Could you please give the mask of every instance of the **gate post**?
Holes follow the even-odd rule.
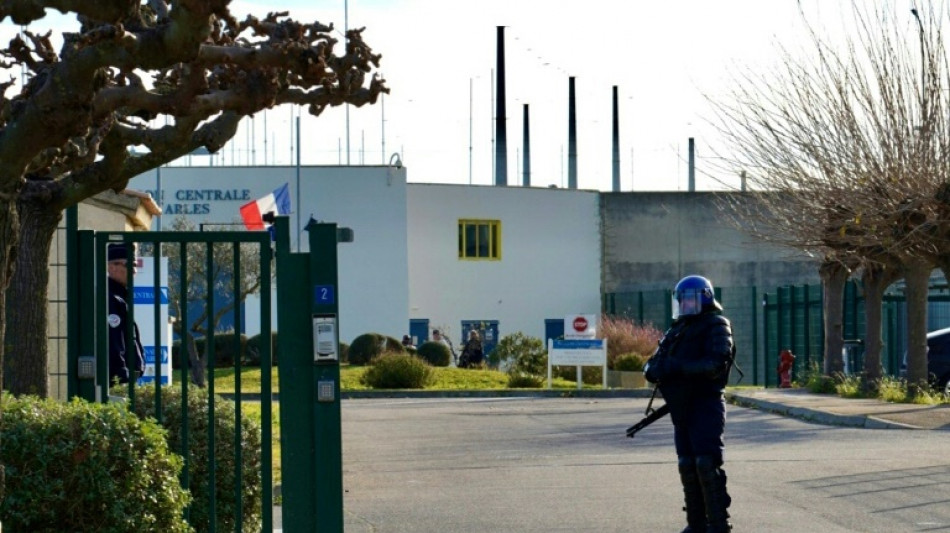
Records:
[[[312,220],[306,227],[309,233],[310,251],[310,277],[312,289],[312,325],[313,383],[316,390],[312,398],[314,407],[315,475],[319,481],[314,495],[317,503],[316,514],[319,518],[317,532],[343,533],[343,496],[339,350],[338,271],[337,251],[338,233],[336,224],[318,223]]]
[[[308,223],[310,253],[290,253],[289,222],[286,217],[276,217],[278,314],[278,366],[280,378],[281,455],[283,478],[283,528],[288,531],[343,532],[342,440],[341,431],[339,349],[337,243],[352,240],[351,233],[348,238],[339,238],[336,224]]]

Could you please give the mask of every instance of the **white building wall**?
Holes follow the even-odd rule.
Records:
[[[163,229],[169,229],[174,218],[181,215],[196,223],[240,223],[239,207],[243,204],[264,196],[285,183],[289,183],[293,212],[290,216],[293,250],[297,251],[297,237],[301,239],[300,251],[309,251],[308,235],[303,229],[311,217],[321,222],[331,222],[354,229],[354,242],[339,244],[339,287],[337,293],[340,310],[340,340],[349,343],[358,335],[367,332],[376,332],[400,338],[408,329],[408,303],[409,297],[406,222],[406,169],[385,166],[350,166],[300,167],[299,192],[296,167],[166,167],[135,178],[129,187],[151,192],[155,198],[159,180],[163,194],[159,203],[164,208]],[[260,331],[259,299],[251,297],[245,305],[247,333],[254,334]],[[243,231],[243,226],[237,225],[233,229]]]
[[[430,328],[446,329],[455,343],[461,340],[461,320],[499,320],[499,338],[518,331],[543,339],[545,318],[561,318],[574,313],[599,314],[601,308],[600,291],[600,271],[601,243],[598,193],[594,191],[511,187],[469,186],[434,184],[408,184],[409,254],[409,316],[428,319]],[[501,221],[501,261],[461,260],[458,256],[458,223],[459,219],[485,219]]]

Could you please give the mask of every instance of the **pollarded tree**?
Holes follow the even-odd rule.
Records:
[[[0,19],[24,25],[42,20],[47,8],[77,15],[76,33],[63,33],[63,45],[57,53],[49,36],[25,32],[26,40],[17,36],[3,52],[5,69],[24,67],[32,75],[19,94],[7,98],[4,83],[0,116],[0,301],[12,301],[33,303],[19,308],[8,328],[6,314],[0,310],[0,335],[7,334],[9,342],[0,342],[0,358],[6,357],[6,389],[47,396],[46,300],[48,277],[46,264],[52,237],[65,208],[108,189],[121,191],[133,177],[203,147],[214,154],[234,135],[241,118],[281,104],[303,104],[316,116],[329,106],[372,104],[386,88],[379,77],[370,75],[380,58],[362,40],[362,28],[347,31],[345,50],[338,55],[332,25],[299,23],[281,12],[238,20],[229,12],[230,0],[95,0],[11,0],[0,3]]]
[[[942,184],[950,181],[950,168],[944,163],[950,139],[946,118],[950,105],[947,83],[947,59],[940,25],[947,13],[924,10],[918,32],[907,34],[906,26],[912,14],[888,5],[853,2],[854,30],[837,46],[810,25],[812,50],[804,60],[782,49],[783,64],[772,73],[749,73],[737,81],[733,101],[718,104],[721,129],[735,151],[730,158],[734,170],[746,170],[755,188],[766,192],[757,196],[763,202],[746,212],[748,225],[768,228],[761,232],[782,235],[788,246],[814,251],[827,258],[821,279],[842,281],[842,272],[860,268],[869,306],[877,306],[867,314],[866,372],[871,381],[880,377],[881,332],[879,307],[884,289],[901,276],[906,280],[909,322],[908,380],[915,385],[926,379],[926,307],[928,278],[938,256],[949,247],[935,200]],[[836,291],[826,291],[826,334],[835,320],[827,301],[841,298]],[[841,353],[826,342],[826,362]]]

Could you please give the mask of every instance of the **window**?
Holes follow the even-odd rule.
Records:
[[[500,260],[501,244],[500,220],[458,220],[458,234],[459,238],[458,253],[460,259],[473,259]]]

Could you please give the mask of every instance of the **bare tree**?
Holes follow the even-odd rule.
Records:
[[[32,75],[17,96],[5,96],[12,82],[0,85],[0,301],[10,298],[34,303],[8,327],[5,312],[0,310],[0,354],[6,374],[5,388],[47,396],[46,298],[48,281],[47,259],[51,241],[64,209],[107,189],[122,190],[133,177],[203,147],[214,154],[234,135],[241,118],[281,104],[305,105],[316,116],[329,106],[373,104],[381,92],[389,92],[381,78],[369,75],[380,59],[362,39],[363,28],[347,31],[345,51],[338,55],[332,25],[300,23],[279,12],[238,21],[229,11],[230,0],[135,1],[123,0],[70,1],[54,0],[11,0],[0,3],[0,21],[10,17],[16,24],[27,25],[45,17],[44,7],[77,15],[77,33],[63,33],[63,46],[55,52],[50,36],[25,32],[2,51],[3,68],[24,67]]]
[[[906,279],[910,337],[908,379],[915,386],[926,379],[926,298],[930,272],[948,243],[934,201],[941,184],[948,182],[950,170],[942,159],[950,148],[947,124],[947,62],[939,21],[947,15],[928,10],[922,18],[919,34],[905,35],[906,19],[891,5],[853,1],[851,14],[855,30],[837,47],[809,24],[811,52],[803,58],[780,48],[781,65],[772,72],[740,75],[730,101],[716,101],[719,128],[735,151],[726,156],[733,170],[745,170],[754,188],[769,193],[755,195],[758,205],[733,211],[757,232],[796,248],[816,252],[826,258],[820,273],[825,287],[826,334],[836,341],[826,339],[825,372],[840,370],[840,290],[851,271],[861,269],[869,309],[866,360],[867,377],[873,380],[881,377],[881,298],[886,287],[902,276]]]

